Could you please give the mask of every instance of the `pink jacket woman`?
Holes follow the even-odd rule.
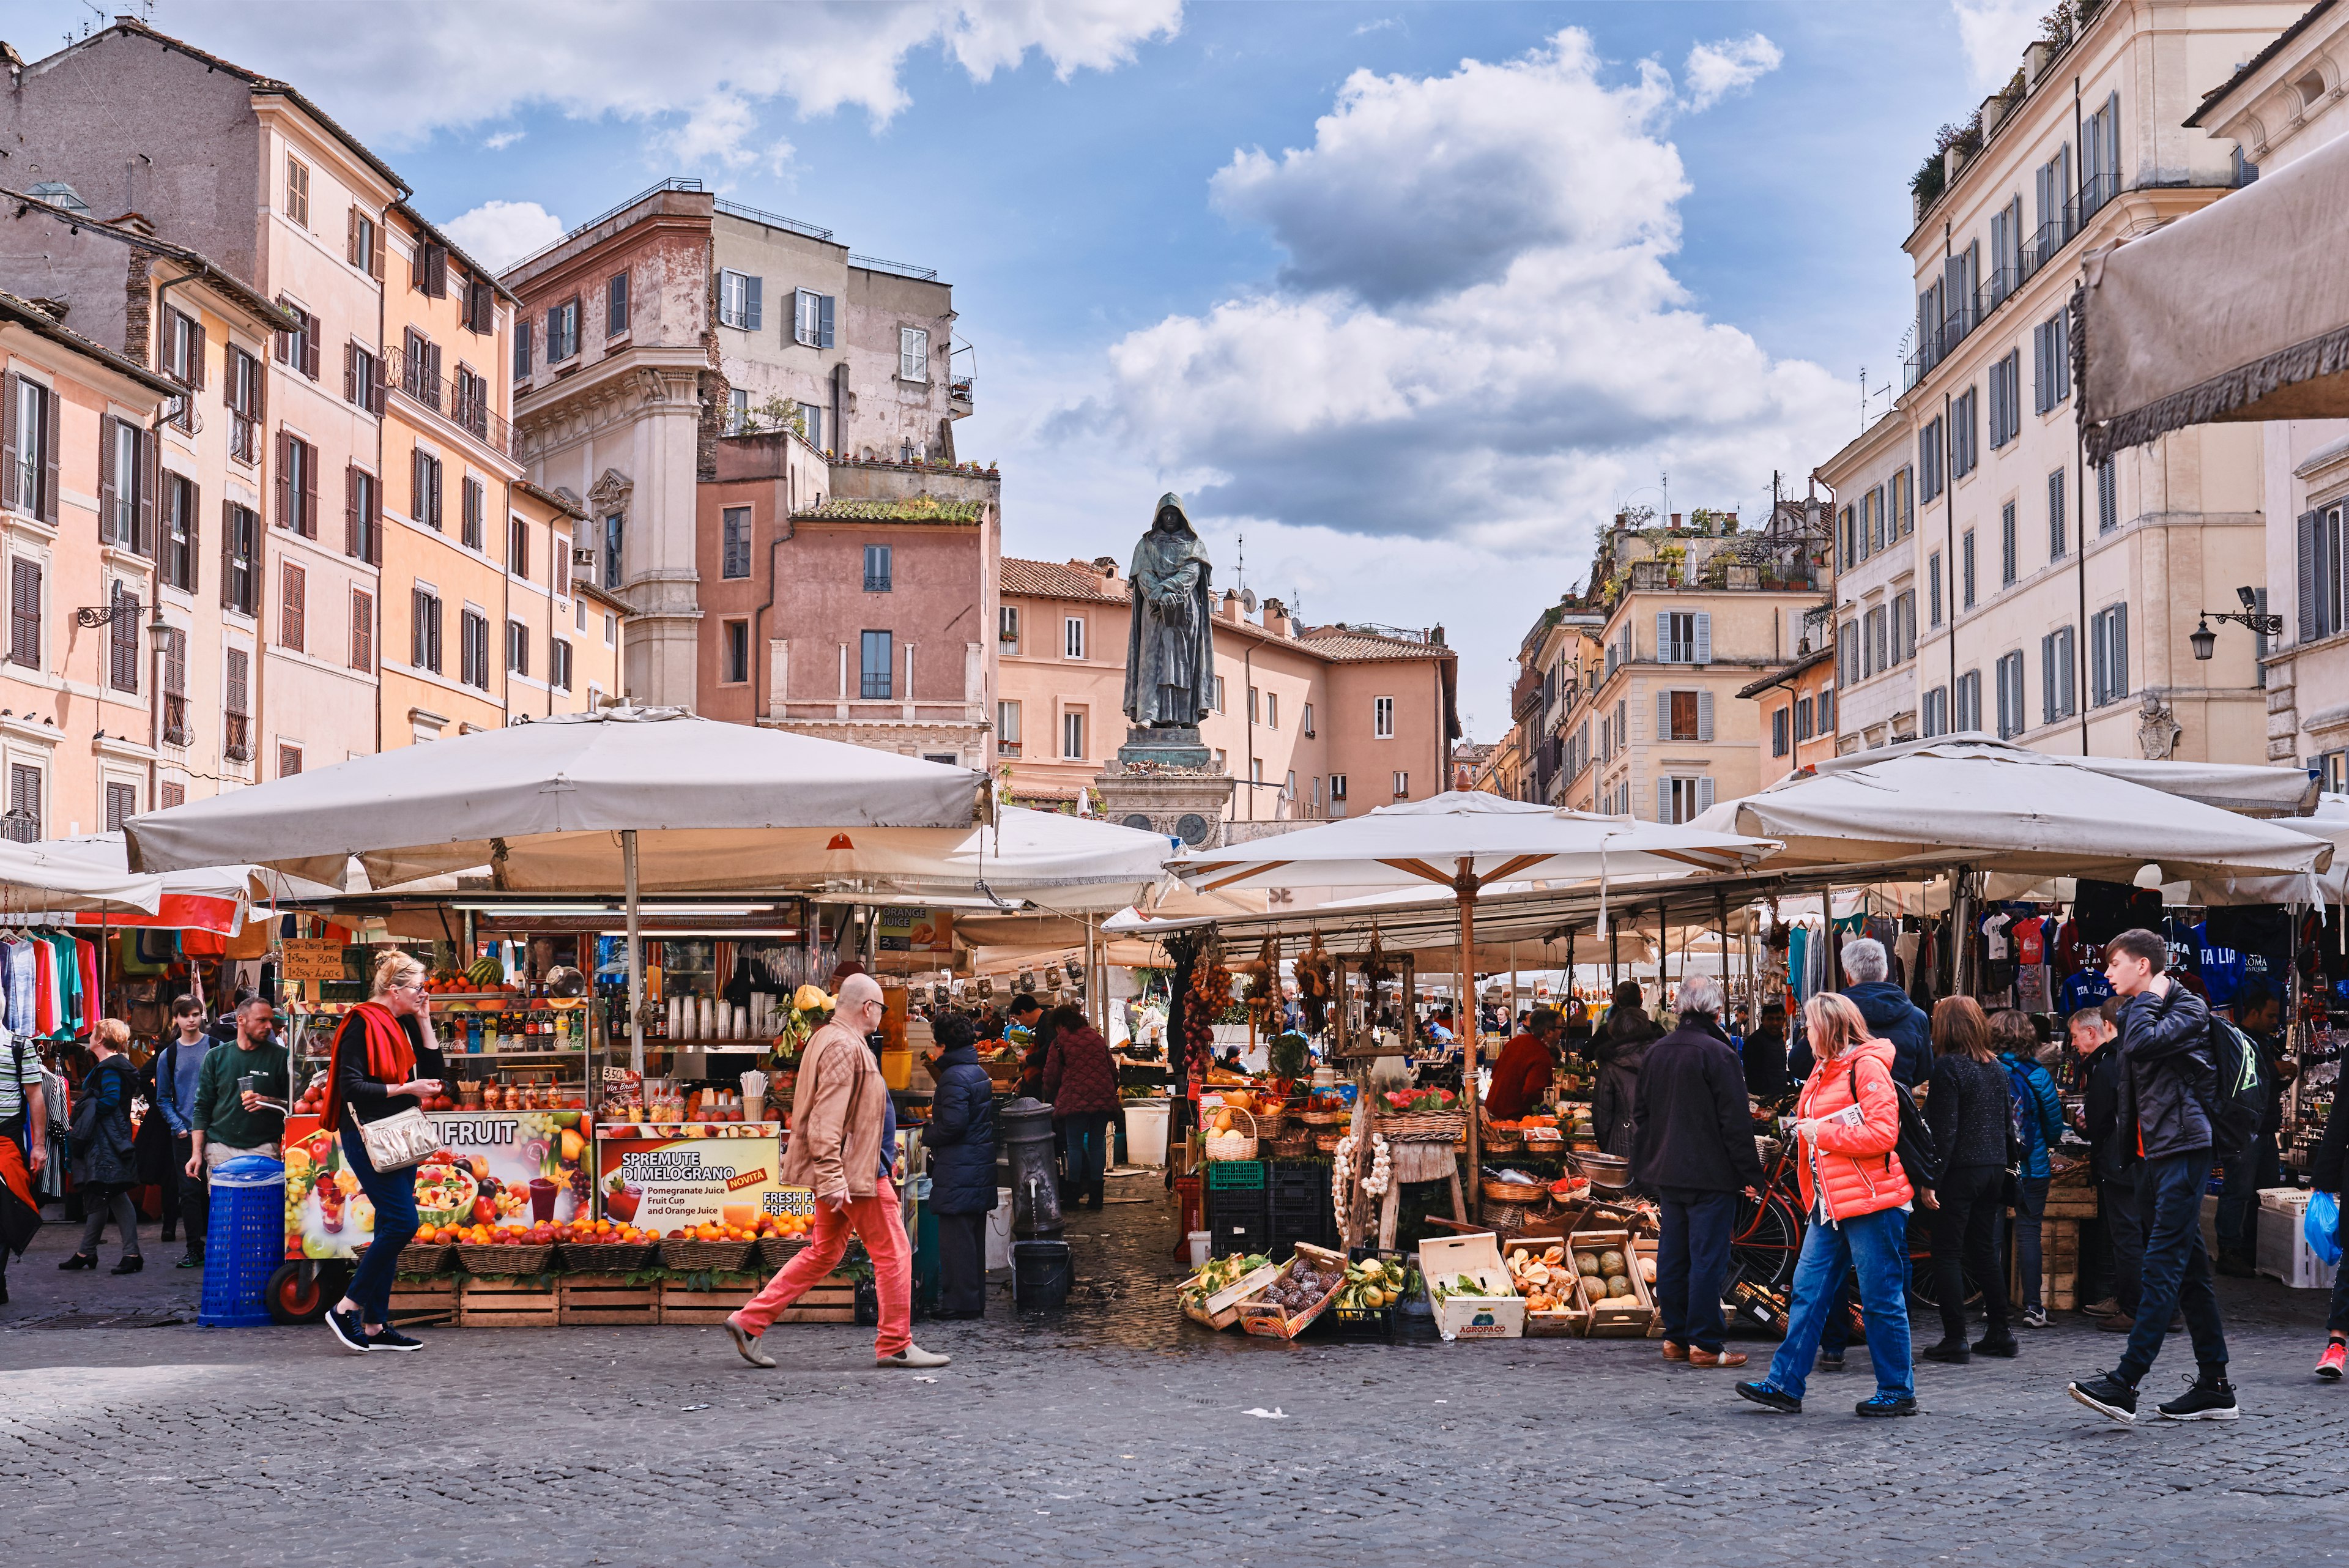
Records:
[[[1796,1115],[1817,1124],[1814,1147],[1798,1162],[1800,1183],[1806,1212],[1819,1211],[1818,1185],[1824,1184],[1826,1213],[1837,1220],[1910,1203],[1913,1192],[1895,1151],[1899,1136],[1899,1111],[1892,1072],[1895,1048],[1890,1041],[1871,1037],[1816,1065],[1799,1097]],[[1861,1120],[1855,1127],[1843,1113],[1857,1104]]]

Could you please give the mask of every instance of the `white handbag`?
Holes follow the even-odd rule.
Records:
[[[420,1109],[412,1106],[378,1120],[358,1124],[360,1134],[370,1164],[378,1173],[411,1168],[440,1150],[441,1145],[432,1125]]]

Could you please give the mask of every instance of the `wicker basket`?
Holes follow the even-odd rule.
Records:
[[[760,1238],[754,1244],[756,1261],[763,1268],[771,1272],[781,1268],[798,1252],[809,1245],[808,1238],[801,1236],[784,1237],[768,1236]]]
[[[1316,1148],[1318,1135],[1312,1128],[1300,1127],[1283,1134],[1273,1146],[1275,1158],[1294,1159],[1311,1154]]]
[[[410,1241],[398,1254],[397,1272],[398,1275],[429,1277],[443,1274],[450,1271],[456,1249],[450,1244]]]
[[[550,1272],[555,1250],[554,1244],[512,1245],[463,1243],[454,1249],[466,1273],[482,1276],[511,1276],[541,1274]]]
[[[1318,1131],[1313,1137],[1314,1147],[1320,1152],[1326,1154],[1335,1154],[1339,1145],[1348,1135],[1343,1127],[1334,1127]]]
[[[585,1242],[565,1241],[560,1244],[561,1265],[567,1271],[576,1272],[625,1274],[652,1266],[657,1250],[654,1243]]]
[[[1487,1203],[1506,1205],[1523,1210],[1546,1202],[1547,1197],[1547,1189],[1538,1184],[1523,1184],[1484,1178],[1480,1188]]]
[[[742,1272],[749,1261],[755,1243],[749,1241],[664,1241],[659,1245],[659,1258],[663,1266],[686,1272]]]
[[[1525,1148],[1525,1140],[1521,1132],[1516,1129],[1503,1129],[1485,1127],[1480,1128],[1480,1147],[1485,1154],[1519,1152]]]
[[[1257,1123],[1254,1113],[1242,1109],[1238,1113],[1248,1117],[1251,1130],[1245,1134],[1236,1131],[1225,1133],[1208,1132],[1205,1137],[1205,1157],[1209,1161],[1246,1161],[1257,1158],[1258,1142]]]
[[[1351,1113],[1344,1110],[1330,1111],[1305,1110],[1298,1113],[1299,1119],[1306,1125],[1317,1127],[1340,1126],[1350,1122]]]
[[[1375,1129],[1391,1142],[1450,1142],[1461,1137],[1465,1126],[1464,1113],[1456,1111],[1416,1112],[1376,1117]]]

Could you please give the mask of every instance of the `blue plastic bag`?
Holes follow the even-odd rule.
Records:
[[[2317,1190],[2310,1195],[2303,1223],[2304,1234],[2313,1252],[2328,1267],[2338,1267],[2342,1255],[2339,1230],[2340,1219],[2338,1199],[2333,1194]]]

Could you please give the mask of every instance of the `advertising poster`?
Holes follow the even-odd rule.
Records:
[[[709,1223],[748,1227],[762,1215],[812,1215],[814,1203],[809,1189],[783,1186],[777,1178],[781,1143],[777,1138],[685,1137],[673,1139],[607,1138],[597,1143],[597,1181],[603,1217],[663,1232]]]
[[[882,951],[949,955],[954,952],[952,911],[918,907],[891,906],[882,908],[876,929],[877,948]]]
[[[581,1130],[583,1115],[573,1111],[477,1112],[453,1111],[429,1115],[444,1151],[416,1168],[416,1190],[419,1223],[436,1225],[564,1223],[586,1213],[589,1197],[588,1141]],[[312,1116],[289,1117],[285,1150],[287,1258],[355,1258],[373,1238],[373,1207],[345,1162],[340,1143]]]

